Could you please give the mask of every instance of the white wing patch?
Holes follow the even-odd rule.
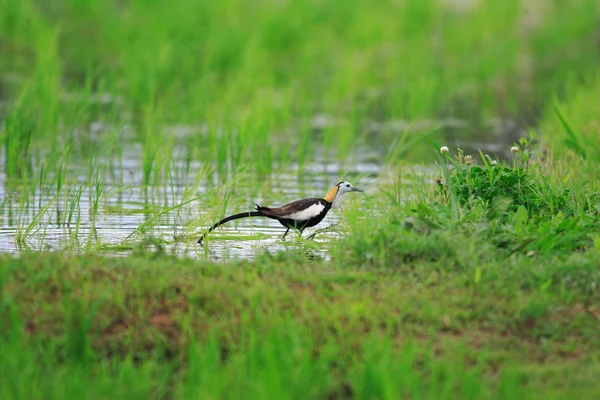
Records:
[[[321,204],[322,203],[318,203],[312,205],[304,210],[293,213],[284,217],[290,219],[297,221],[303,221],[308,220],[315,217],[319,215],[324,211],[325,205]]]

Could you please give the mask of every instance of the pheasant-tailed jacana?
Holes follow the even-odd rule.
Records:
[[[207,230],[197,242],[201,244],[205,236],[220,225],[230,221],[244,218],[257,217],[264,217],[274,219],[278,221],[287,229],[283,236],[284,239],[290,229],[295,229],[299,230],[301,235],[305,228],[312,227],[321,222],[328,212],[337,202],[342,194],[349,192],[362,192],[362,190],[356,188],[348,182],[342,181],[330,189],[324,198],[309,198],[298,200],[277,208],[262,207],[256,204],[256,211],[246,212],[235,214],[223,219],[212,226]]]

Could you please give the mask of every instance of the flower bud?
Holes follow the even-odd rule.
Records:
[[[511,150],[510,150],[512,154],[515,154],[519,152],[519,148],[516,146],[511,147]]]
[[[467,165],[471,165],[472,163],[472,156],[470,155],[466,155],[464,158],[464,163]]]
[[[440,153],[443,154],[445,154],[449,152],[449,150],[447,146],[442,146],[440,149]]]

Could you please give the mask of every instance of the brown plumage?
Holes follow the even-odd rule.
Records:
[[[314,226],[321,222],[341,194],[350,191],[363,191],[354,187],[346,182],[340,182],[330,190],[324,198],[308,198],[295,201],[276,208],[272,208],[255,205],[256,211],[240,213],[229,216],[216,223],[207,230],[197,242],[201,244],[206,235],[219,226],[227,222],[238,219],[254,217],[264,217],[276,220],[287,229],[282,238],[286,236],[290,229],[297,229],[302,233],[305,228]]]

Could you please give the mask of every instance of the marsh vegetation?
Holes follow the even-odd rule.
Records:
[[[281,1],[3,0],[0,4],[0,389],[0,398],[473,398],[595,398],[599,396],[600,252],[599,118],[597,95],[600,90],[600,5],[596,0],[412,1],[325,0]],[[312,240],[290,236],[283,242],[280,224],[251,220],[218,229],[201,248],[195,244],[205,228],[229,214],[252,210],[252,204],[277,205],[304,197],[320,196],[342,178],[366,190],[364,195],[349,198],[318,227],[337,224]]]

